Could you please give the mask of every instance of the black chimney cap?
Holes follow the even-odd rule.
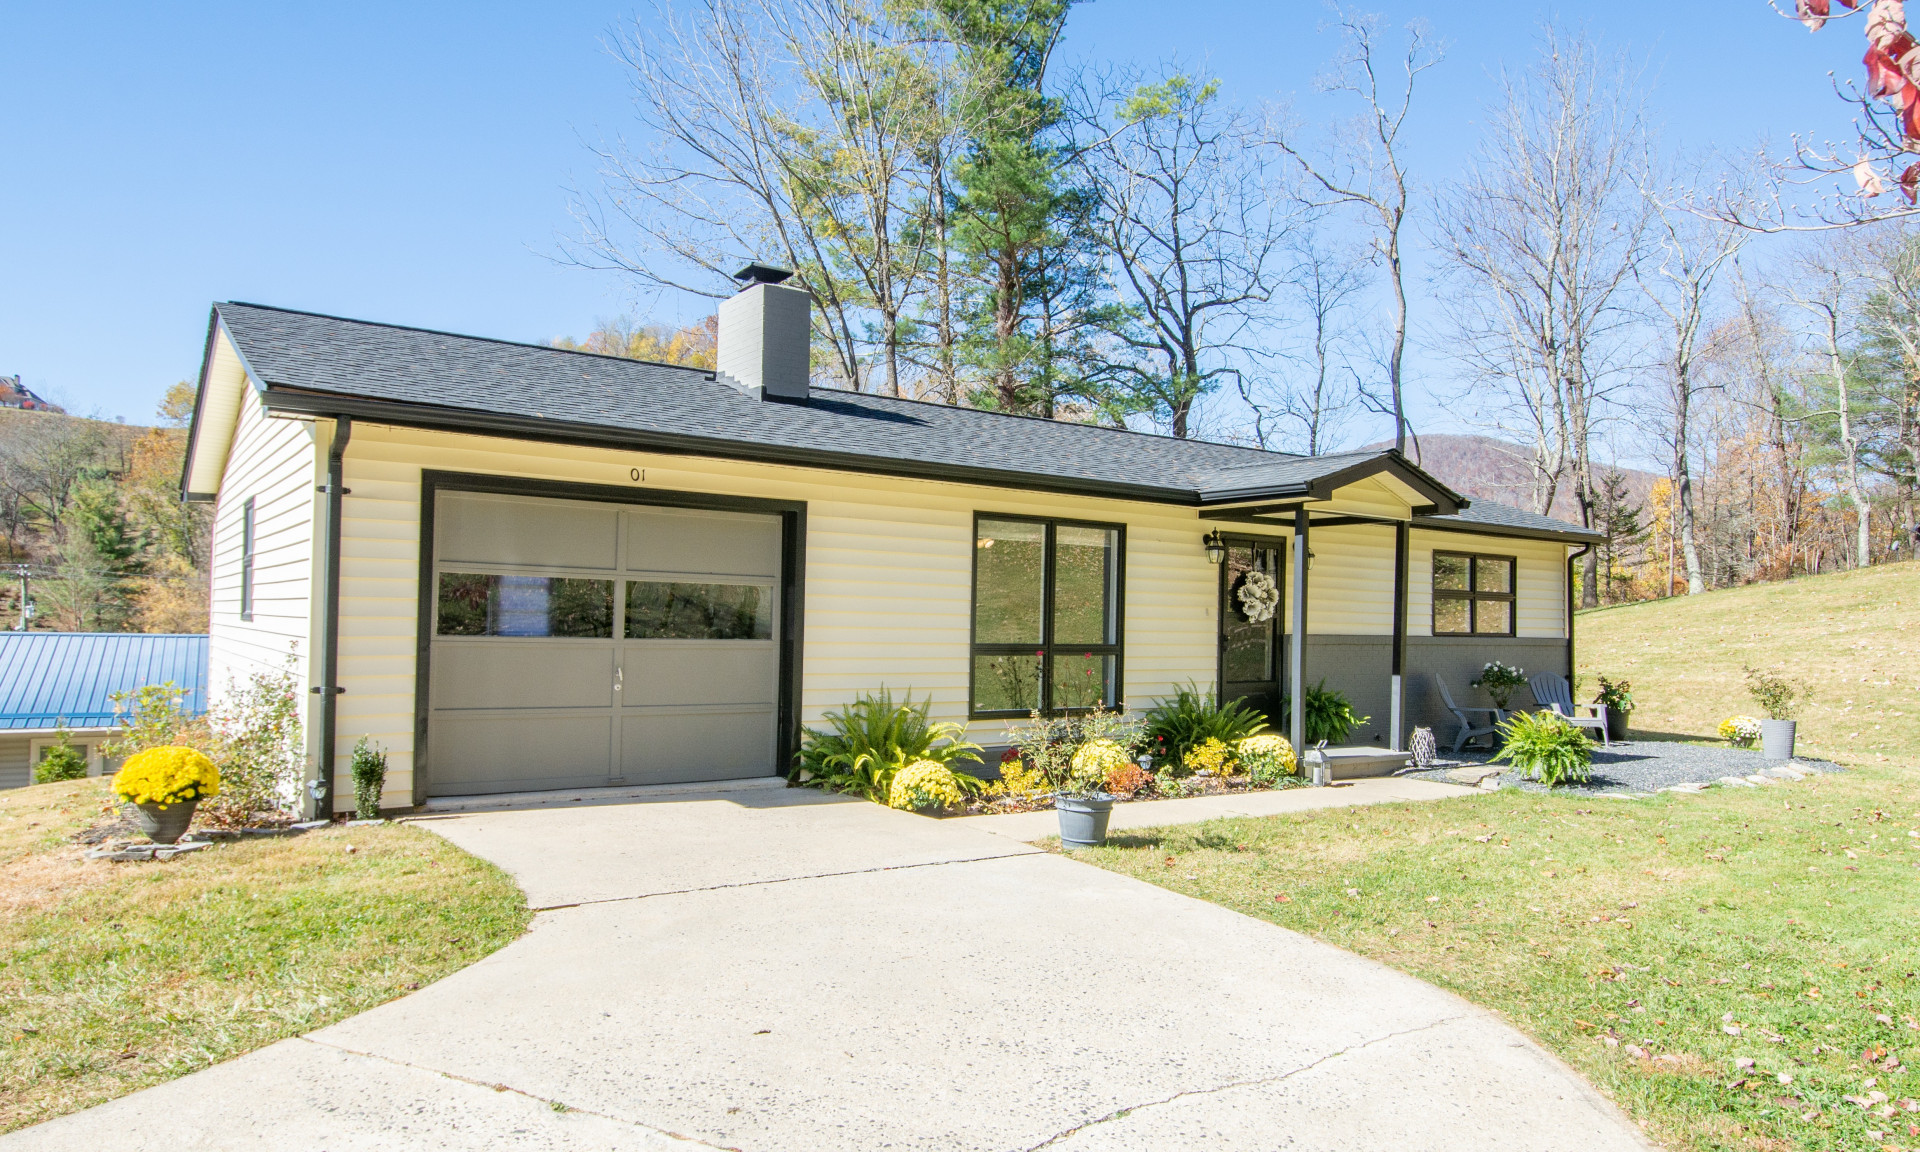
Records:
[[[790,278],[793,274],[791,270],[754,262],[747,265],[734,275],[734,279],[750,284],[757,283],[778,284]]]

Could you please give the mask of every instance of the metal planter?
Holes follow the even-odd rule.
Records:
[[[1065,848],[1099,847],[1106,839],[1113,801],[1111,795],[1097,794],[1092,796],[1055,796],[1054,804],[1058,817],[1061,841]]]

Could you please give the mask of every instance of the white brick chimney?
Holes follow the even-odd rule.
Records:
[[[719,304],[716,363],[719,379],[759,399],[807,400],[810,374],[810,296],[805,290],[783,284],[793,274],[789,271],[753,262],[734,277],[745,285],[741,291]]]

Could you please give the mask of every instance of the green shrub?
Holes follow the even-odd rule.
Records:
[[[1510,763],[1527,775],[1552,788],[1570,782],[1585,782],[1590,775],[1591,749],[1585,733],[1551,711],[1516,713],[1500,726],[1504,744],[1492,761]]]
[[[791,778],[795,783],[815,785],[839,792],[858,793],[877,803],[887,804],[894,775],[907,765],[924,759],[947,767],[961,760],[979,761],[980,746],[964,740],[965,725],[929,722],[930,700],[914,703],[910,693],[903,702],[895,702],[887,689],[872,695],[863,694],[843,710],[826,712],[827,729],[805,729]],[[965,773],[954,773],[957,784],[966,791],[978,790],[984,783]]]
[[[1369,722],[1371,716],[1359,716],[1342,692],[1326,689],[1323,678],[1319,683],[1306,689],[1304,703],[1304,742],[1309,747],[1324,741],[1335,746],[1345,741],[1353,729]],[[1290,714],[1291,699],[1283,699],[1283,713]]]
[[[1265,717],[1240,699],[1220,705],[1213,693],[1200,690],[1191,681],[1188,686],[1176,690],[1175,695],[1162,700],[1146,713],[1144,728],[1145,745],[1156,765],[1183,776],[1187,770],[1184,765],[1187,752],[1211,738],[1230,746],[1247,737],[1267,728]]]
[[[1811,698],[1812,690],[1810,685],[1749,666],[1744,666],[1747,690],[1769,719],[1778,720],[1792,720],[1800,702]]]
[[[388,767],[386,751],[367,737],[362,735],[356,743],[351,756],[350,769],[354,790],[357,817],[364,820],[378,819],[380,815],[380,800]]]
[[[290,653],[281,671],[253,673],[243,684],[231,681],[205,717],[191,717],[183,707],[189,693],[170,682],[112,695],[124,734],[103,748],[109,756],[126,757],[156,747],[189,747],[201,751],[216,764],[221,778],[220,792],[201,805],[202,819],[217,826],[247,825],[283,816],[299,802],[299,788],[306,766],[294,669],[294,656]]]
[[[87,775],[87,760],[71,743],[68,731],[59,728],[56,735],[57,743],[45,749],[42,758],[34,765],[33,780],[35,784],[82,779]]]

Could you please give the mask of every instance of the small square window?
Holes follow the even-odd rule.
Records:
[[[1515,636],[1515,560],[1511,557],[1485,556],[1475,554],[1434,552],[1432,588],[1433,634],[1440,635]]]

